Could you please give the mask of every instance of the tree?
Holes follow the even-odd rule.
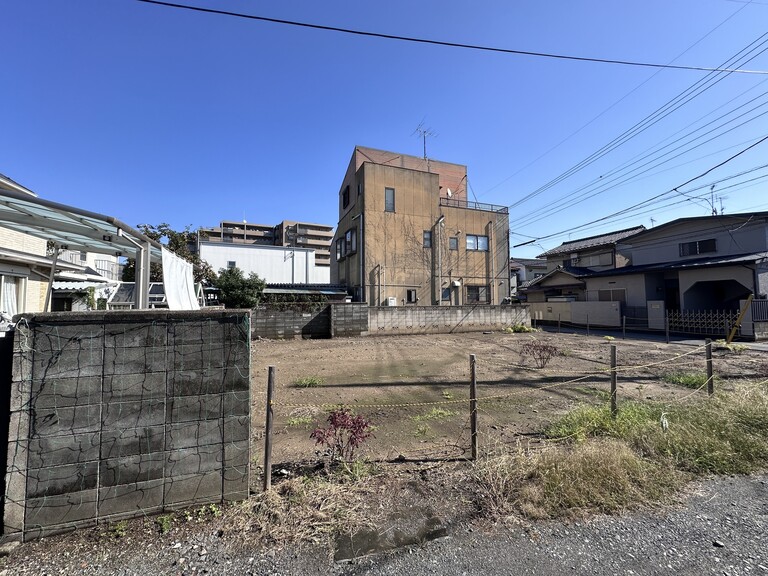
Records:
[[[196,234],[189,225],[181,232],[173,230],[167,223],[162,223],[156,226],[143,224],[136,226],[143,234],[151,239],[162,243],[165,247],[179,256],[192,263],[193,267],[193,277],[195,282],[213,283],[217,276],[209,264],[200,258],[195,251],[196,241]],[[122,280],[128,282],[135,282],[135,259],[129,259],[123,270]],[[161,265],[153,262],[150,266],[150,282],[159,282],[163,280]]]
[[[213,284],[220,290],[219,300],[228,308],[254,308],[262,301],[265,282],[256,275],[258,274],[252,273],[246,278],[241,270],[234,266],[233,268],[221,269],[217,278]]]

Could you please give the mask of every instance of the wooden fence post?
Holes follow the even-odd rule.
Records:
[[[622,318],[622,339],[625,340],[626,338],[626,315],[623,315]]]
[[[561,333],[561,316],[562,315],[558,314],[558,334]]]
[[[587,313],[586,318],[587,337],[588,336],[590,335],[590,329],[589,316]]]
[[[611,343],[610,350],[610,365],[611,369],[610,374],[610,383],[611,387],[610,398],[610,403],[611,417],[615,419],[617,415],[617,363],[616,346]]]
[[[275,375],[275,366],[269,366],[268,373],[266,412],[265,439],[264,460],[264,473],[263,490],[268,491],[271,487],[271,470],[272,448],[273,422],[273,399]]]
[[[705,342],[706,342],[706,361],[707,383],[707,388],[708,396],[712,396],[714,393],[713,368],[712,351],[712,343],[711,339],[707,338]]]
[[[669,317],[668,314],[665,318],[665,325],[666,339],[666,343],[669,344],[670,342],[670,326]]]
[[[470,417],[471,439],[471,457],[473,461],[477,459],[478,451],[478,442],[477,433],[478,429],[477,408],[477,392],[476,388],[477,384],[476,371],[476,354],[470,354],[470,370],[471,374],[470,389]]]

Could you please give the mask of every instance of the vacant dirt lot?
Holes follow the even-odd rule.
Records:
[[[609,340],[601,336],[565,335],[538,332],[533,334],[477,333],[453,335],[417,335],[325,340],[255,341],[252,354],[253,452],[256,463],[261,461],[268,365],[276,366],[277,382],[274,402],[275,428],[273,463],[287,463],[316,458],[316,447],[308,435],[317,426],[323,424],[331,405],[345,404],[371,420],[376,427],[375,438],[368,442],[362,456],[383,460],[399,458],[418,459],[463,457],[469,451],[469,354],[476,354],[477,366],[481,450],[491,448],[499,443],[537,443],[546,425],[579,402],[608,403],[610,386],[609,369],[611,343],[616,344],[618,359],[618,402],[641,398],[673,402],[686,401],[696,394],[706,394],[664,381],[667,375],[682,372],[705,374],[705,347],[638,340]],[[714,355],[715,387],[727,387],[732,379],[765,377],[764,352],[716,349]],[[553,345],[557,351],[545,368],[538,368],[533,357],[523,348],[532,341]],[[307,378],[314,386],[301,387],[295,383]]]

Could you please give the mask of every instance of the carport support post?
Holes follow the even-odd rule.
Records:
[[[268,371],[266,413],[265,436],[264,465],[264,474],[263,489],[265,492],[271,489],[271,472],[273,421],[273,398],[275,374],[275,366],[269,366]]]
[[[470,354],[470,371],[471,375],[470,388],[470,417],[471,439],[471,458],[473,461],[477,459],[478,449],[477,424],[477,400],[476,387],[477,383],[476,376],[476,354]]]
[[[714,393],[713,370],[712,349],[712,342],[709,338],[705,340],[706,344],[706,361],[707,383],[707,388],[708,396],[712,396]]]
[[[615,420],[617,413],[617,365],[616,346],[611,343],[610,350],[610,405],[611,415]]]

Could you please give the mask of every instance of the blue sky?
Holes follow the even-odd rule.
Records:
[[[768,163],[767,141],[689,185],[626,217],[571,230],[666,192],[722,162],[768,134],[767,75],[730,74],[608,154],[554,186],[541,188],[706,76],[706,72],[654,69],[493,53],[369,38],[187,11],[128,0],[27,0],[1,2],[3,88],[0,92],[0,171],[46,198],[117,217],[130,224],[167,222],[177,228],[215,225],[224,218],[274,224],[283,219],[336,224],[338,189],[355,144],[421,156],[423,143],[413,132],[422,123],[436,134],[426,142],[429,157],[468,165],[470,188],[479,201],[511,206],[511,244],[535,241],[512,251],[514,256],[531,257],[566,240],[637,225],[711,213],[708,184],[721,180],[712,191],[715,206],[730,213],[768,209],[768,169],[758,169],[728,181],[723,179]],[[730,0],[649,0],[629,3],[606,0],[542,0],[469,2],[456,0],[392,1],[384,3],[341,1],[178,0],[184,4],[353,29],[513,49],[614,59],[716,68],[767,32],[768,2]],[[756,46],[744,68],[768,71],[768,43]],[[629,180],[614,170],[649,153]],[[654,147],[667,144],[675,159],[654,165]],[[562,203],[594,191],[602,192],[571,207]],[[700,133],[687,133],[710,122]]]

